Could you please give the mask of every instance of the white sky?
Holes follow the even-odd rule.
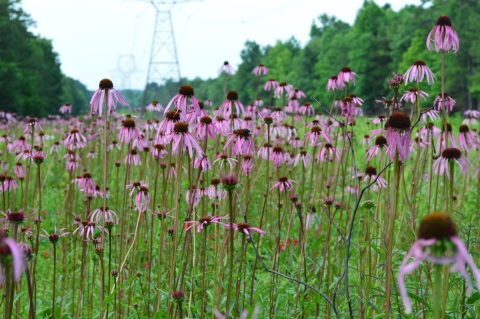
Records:
[[[273,45],[278,40],[285,40],[294,35],[303,45],[308,41],[310,28],[313,20],[323,13],[335,16],[341,20],[352,24],[364,0],[205,0],[178,4],[172,10],[174,31],[177,44],[181,75],[190,78],[198,76],[204,78],[217,76],[218,67],[227,59],[235,68],[241,61],[240,54],[246,40],[255,41],[262,46],[269,44]],[[31,31],[53,41],[54,50],[58,53],[62,64],[62,70],[66,75],[79,80],[92,90],[97,88],[99,80],[106,77],[113,79],[119,89],[122,83],[118,68],[119,55],[134,55],[136,70],[130,77],[130,88],[143,89],[146,79],[155,18],[155,11],[150,3],[144,0],[22,0],[23,9],[38,23]],[[395,11],[407,4],[419,4],[421,0],[375,0],[380,5],[390,2]]]

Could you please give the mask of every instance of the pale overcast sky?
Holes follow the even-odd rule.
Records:
[[[190,78],[198,76],[204,78],[217,76],[218,67],[227,59],[235,68],[240,62],[240,53],[246,40],[256,41],[260,45],[273,45],[278,40],[285,40],[293,36],[303,45],[308,41],[310,28],[313,20],[323,13],[335,16],[351,25],[364,0],[214,0],[192,1],[183,0],[184,3],[175,5],[172,10],[173,25],[178,51],[181,75]],[[130,65],[129,55],[134,55],[136,70],[130,77],[130,88],[142,89],[145,85],[156,12],[148,0],[23,0],[22,4],[25,11],[38,23],[31,31],[53,41],[54,50],[59,54],[63,72],[71,77],[79,80],[92,90],[97,88],[99,80],[106,77],[113,79],[119,89],[122,83],[128,86],[119,75],[118,65],[119,57],[123,55],[124,69]],[[419,4],[421,0],[375,0],[381,6],[389,2],[396,11],[407,4]]]

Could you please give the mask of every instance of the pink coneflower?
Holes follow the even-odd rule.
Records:
[[[20,136],[18,139],[13,142],[13,148],[15,149],[15,153],[24,152],[22,151],[27,150],[31,147],[30,146],[26,140],[27,139],[23,136]]]
[[[398,152],[399,158],[402,161],[408,158],[410,154],[410,140],[411,132],[410,128],[411,124],[410,119],[408,115],[402,112],[397,112],[392,114],[387,122],[388,128],[386,132],[386,137],[388,141],[389,146],[387,149],[387,153],[389,154],[391,161],[394,161],[396,152]]]
[[[78,234],[79,237],[88,239],[93,240],[94,238],[95,233],[95,229],[99,229],[102,233],[105,232],[109,233],[106,229],[101,226],[96,225],[95,223],[91,221],[84,220],[77,224],[80,225],[74,230],[73,235]]]
[[[333,90],[337,90],[344,89],[344,82],[338,81],[338,76],[331,76],[328,80],[326,88],[328,91]]]
[[[477,119],[470,116],[466,116],[468,117],[466,118],[462,121],[462,124],[468,125],[475,126],[478,124],[478,121],[476,120]]]
[[[441,110],[442,108],[442,100],[444,100],[444,102],[443,102],[447,111],[452,112],[453,110],[454,105],[455,107],[456,101],[452,98],[451,98],[447,92],[444,92],[443,99],[442,98],[442,94],[440,93],[436,98],[434,101],[434,106],[436,106],[437,110]]]
[[[389,108],[389,107],[393,106],[394,108],[401,109],[402,105],[403,104],[397,101],[395,104],[393,99],[389,99],[384,97],[383,96],[381,100],[375,100],[376,103],[381,103],[384,105],[385,109]]]
[[[209,198],[210,200],[214,200],[218,199],[221,200],[225,198],[227,194],[227,191],[217,186],[220,184],[220,179],[216,178],[212,178],[211,183],[207,189],[206,187],[205,193]]]
[[[272,151],[272,145],[267,143],[264,144],[259,148],[257,152],[257,157],[259,158],[263,158],[261,159],[266,160],[270,159],[268,158],[269,148],[270,150],[270,154]]]
[[[59,112],[63,114],[67,113],[71,114],[72,110],[72,106],[68,103],[66,103],[60,107]]]
[[[467,152],[475,147],[475,138],[468,126],[469,125],[461,124],[459,128],[458,143],[459,149],[462,151]]]
[[[333,160],[340,160],[340,154],[338,150],[329,143],[327,143],[321,150],[318,154],[317,161],[322,162]]]
[[[295,89],[291,91],[288,93],[288,97],[290,98],[294,95],[296,95],[297,98],[306,98],[306,94],[298,88],[295,88]]]
[[[133,149],[126,155],[125,160],[125,164],[129,164],[132,165],[137,166],[141,165],[141,158],[136,149]]]
[[[158,112],[162,112],[164,109],[162,105],[156,100],[153,100],[151,104],[150,104],[146,107],[146,111],[152,112],[156,111]]]
[[[425,62],[421,60],[414,61],[414,65],[409,68],[405,73],[405,84],[408,84],[408,82],[422,82],[424,78],[426,78],[429,85],[433,84],[434,80],[436,77],[432,71],[426,66]]]
[[[430,143],[423,141],[424,140],[420,137],[416,137],[415,139],[411,140],[410,146],[410,150],[411,152],[417,149],[423,148],[424,150],[429,144],[430,146]]]
[[[228,118],[232,115],[233,107],[234,105],[236,109],[236,114],[240,115],[245,113],[245,109],[243,105],[238,99],[238,93],[234,90],[230,90],[227,94],[227,100],[223,102],[218,111],[221,114],[225,117]]]
[[[430,140],[431,138],[439,136],[441,132],[442,131],[433,124],[435,123],[429,122],[426,125],[426,126],[421,129],[420,130],[420,135],[423,139]]]
[[[131,184],[127,184],[125,187],[125,189],[131,189],[129,196],[132,197],[132,196],[136,189],[137,193],[142,187],[147,188],[148,188],[148,184],[144,183],[144,181],[139,181]]]
[[[170,110],[170,106],[174,103],[177,111],[180,111],[180,116],[185,117],[188,112],[187,104],[189,99],[191,104],[190,106],[199,116],[200,112],[200,107],[198,103],[198,99],[194,96],[194,89],[190,84],[186,84],[180,87],[179,93],[174,96],[170,101],[165,109],[165,116]]]
[[[234,131],[227,141],[224,147],[224,151],[228,149],[229,145],[232,144],[232,156],[243,155],[248,155],[254,152],[254,142],[251,137],[250,130],[246,129],[240,129]]]
[[[229,122],[223,117],[221,116],[217,116],[213,119],[213,123],[217,130],[220,135],[226,136],[230,134],[230,126]]]
[[[449,166],[449,161],[455,161],[460,167],[460,171],[464,174],[468,174],[468,165],[472,169],[472,165],[469,160],[465,157],[461,155],[461,151],[458,149],[453,147],[451,148],[447,148],[443,151],[441,156],[437,159],[433,165],[433,170],[434,168],[435,173],[441,176],[445,173],[448,179],[450,179]]]
[[[367,135],[364,135],[360,141],[359,141],[361,145],[367,145],[367,146],[371,144],[372,142],[372,138],[371,140],[370,135],[366,134]]]
[[[296,95],[294,94],[291,98],[290,96],[288,103],[285,107],[285,112],[294,113],[296,113],[297,112],[299,107],[299,103]]]
[[[27,120],[27,124],[25,129],[24,132],[26,134],[31,134],[35,131],[33,130],[39,131],[43,131],[42,127],[40,125],[39,121],[35,118],[31,118]]]
[[[200,120],[195,126],[194,128],[194,132],[196,137],[201,140],[205,140],[208,136],[209,137],[214,140],[218,132],[217,128],[213,123],[212,119],[208,116],[202,116]]]
[[[234,69],[233,68],[229,63],[228,61],[225,61],[222,66],[218,69],[218,73],[221,74],[232,74],[234,73]]]
[[[101,117],[103,110],[103,105],[105,98],[105,94],[107,94],[107,112],[109,113],[116,108],[117,102],[118,102],[124,106],[129,106],[128,102],[124,98],[121,93],[114,89],[113,84],[111,80],[105,78],[101,80],[99,84],[99,88],[95,91],[90,102],[91,109],[90,112],[92,114],[99,114]]]
[[[15,165],[14,169],[14,173],[15,175],[18,179],[22,179],[25,178],[25,170],[22,163],[18,162]]]
[[[165,113],[165,118],[160,123],[158,127],[157,138],[161,131],[162,132],[169,133],[173,131],[174,125],[179,122],[180,122],[181,118],[181,112],[177,110],[173,110]]]
[[[438,53],[441,50],[446,51],[453,50],[455,54],[459,48],[459,37],[456,31],[452,27],[452,23],[450,17],[446,15],[442,15],[437,19],[437,24],[430,32],[427,37],[426,43],[428,50],[433,51],[432,41],[435,45],[435,49]],[[432,37],[435,32],[435,36],[432,40]]]
[[[429,121],[427,120],[434,121],[439,117],[438,111],[437,111],[433,109],[424,109],[421,113],[421,121],[425,123]]]
[[[303,141],[298,137],[294,137],[294,138],[290,140],[290,142],[293,148],[299,148],[303,146]]]
[[[447,140],[447,136],[452,147],[456,147],[455,136],[454,138],[452,125],[449,123],[444,123],[447,125],[443,126],[442,124],[442,128],[437,140],[437,150],[440,150],[439,151],[448,147],[448,145],[446,145]]]
[[[338,75],[338,82],[344,84],[342,85],[349,83],[349,82],[353,82],[355,85],[355,77],[356,73],[352,72],[351,68],[347,66],[346,66],[342,68]]]
[[[293,189],[293,183],[297,183],[295,181],[291,180],[290,180],[286,177],[280,177],[278,181],[274,183],[273,187],[271,189],[278,187],[281,192],[288,191],[292,191]]]
[[[320,136],[322,136],[328,143],[332,143],[330,138],[326,133],[322,131],[320,127],[316,126],[315,126],[310,129],[310,132],[306,133],[304,137],[304,144],[308,146],[308,138],[310,141],[312,146],[316,146],[320,145],[321,141],[320,140]]]
[[[315,111],[313,107],[310,102],[306,102],[301,106],[300,107],[297,113],[304,115],[311,116],[315,114]]]
[[[258,77],[267,75],[268,72],[268,68],[262,63],[261,63],[253,69],[252,74],[253,74]]]
[[[223,226],[226,225],[219,221],[228,218],[228,216],[205,216],[198,219],[200,220],[197,221],[186,221],[184,226],[188,226],[184,230],[187,231],[192,228],[196,226],[197,226],[197,232],[199,232],[205,227],[207,227],[213,223],[215,223]]]
[[[210,161],[207,155],[203,153],[202,157],[199,157],[195,159],[193,164],[194,168],[200,168],[201,171],[205,172],[212,169],[212,166]]]
[[[466,111],[463,113],[465,116],[470,116],[475,119],[480,118],[480,111],[475,110],[471,109]]]
[[[46,230],[42,228],[45,234],[39,234],[40,237],[48,239],[52,244],[56,244],[60,238],[69,234],[71,233],[69,232],[65,232],[65,228],[61,228],[57,233],[56,226],[53,233],[49,234]]]
[[[249,223],[240,223],[238,224],[233,224],[233,228],[238,231],[245,233],[246,235],[250,235],[250,232],[248,231],[254,231],[260,234],[266,234],[266,232],[260,229],[255,227],[251,227]],[[228,228],[229,228],[229,225],[227,224],[224,225]]]
[[[351,93],[349,97],[353,100],[351,101],[356,105],[362,105],[364,101],[364,100],[360,98],[356,95]]]
[[[355,115],[355,104],[352,99],[351,97],[346,97],[342,99],[341,115],[345,117],[347,121],[349,121],[353,119]]]
[[[85,172],[82,177],[78,178],[76,178],[73,182],[77,183],[79,189],[87,192],[90,191],[94,192],[92,191],[94,190],[96,185],[93,179],[91,174],[87,172]]]
[[[253,169],[254,164],[253,157],[250,155],[246,155],[243,157],[242,164],[242,169],[247,176],[250,175]]]
[[[275,79],[271,78],[265,83],[264,88],[265,91],[271,91],[276,89],[277,87],[278,89],[279,84]]]
[[[380,149],[384,149],[387,150],[388,148],[388,143],[387,139],[383,136],[377,136],[375,140],[375,145],[369,148],[366,152],[366,154],[368,161],[371,161],[375,155],[377,155]]]
[[[6,217],[1,219],[0,218],[0,222],[9,222],[10,224],[14,224],[18,225],[23,224],[24,221],[35,213],[35,210],[30,211],[26,216],[23,210],[21,210],[17,212],[12,212],[9,208],[6,214],[2,212],[2,214]]]
[[[364,183],[369,183],[377,179],[376,182],[378,186],[382,188],[386,188],[388,185],[387,181],[383,178],[377,175],[377,171],[375,167],[371,166],[369,166],[365,169],[365,173],[359,173],[353,176],[352,179],[357,178],[364,177],[362,181]]]
[[[213,101],[208,99],[203,102],[205,106],[209,106],[209,107],[213,106]]]
[[[406,101],[404,102],[410,101],[411,103],[415,103],[418,97],[422,98],[424,100],[429,96],[428,93],[425,92],[420,90],[419,92],[417,88],[410,88],[409,91],[404,91],[405,93],[400,99],[400,101]]]
[[[185,198],[186,199],[186,203],[195,207],[200,203],[201,197],[203,196],[203,192],[201,189],[195,188],[197,187],[193,185],[192,184],[188,190],[187,190]]]
[[[65,138],[64,143],[67,148],[72,150],[86,147],[87,139],[81,134],[80,133],[78,129],[75,128],[71,129],[70,134]]]
[[[91,221],[96,221],[94,222],[99,223],[99,221],[103,219],[107,222],[107,221],[114,222],[118,225],[118,217],[116,213],[114,211],[110,210],[108,206],[100,206],[102,207],[96,209],[90,213],[89,217]]]
[[[57,141],[55,141],[52,145],[50,149],[50,153],[57,153],[57,155],[60,149],[60,143]]]
[[[236,164],[237,160],[233,158],[229,158],[227,154],[222,154],[218,155],[216,160],[212,163],[214,164],[219,163],[218,166],[219,164],[220,169],[222,169],[228,165],[231,168],[229,169],[233,169],[234,165]]]
[[[2,191],[7,192],[13,192],[17,190],[18,186],[17,182],[10,176],[6,175],[8,176],[5,176],[5,182],[4,180],[1,186]]]
[[[13,281],[16,282],[20,281],[21,277],[21,274],[24,269],[24,264],[26,261],[20,248],[19,244],[14,240],[6,237],[2,230],[0,230],[0,273],[3,273],[5,265],[2,266],[1,260],[9,263],[9,268],[13,270]],[[4,284],[4,276],[0,276],[0,283]]]
[[[275,98],[282,98],[284,94],[285,95],[289,93],[289,92],[293,90],[293,86],[290,84],[285,83],[287,82],[280,82],[278,86],[275,90],[274,94]]]
[[[121,143],[122,142],[126,144],[124,145],[129,145],[131,141],[139,137],[140,136],[140,132],[136,126],[135,122],[132,118],[128,118],[123,121],[118,137]]]
[[[304,167],[306,168],[310,164],[312,160],[312,156],[306,151],[301,151],[294,157],[293,161],[293,165],[296,166],[297,166],[300,160],[302,161]]]
[[[172,142],[172,154],[176,154],[180,151],[178,150],[186,148],[188,150],[190,157],[194,157],[194,150],[198,156],[202,156],[203,152],[200,146],[197,141],[194,137],[188,130],[188,124],[184,122],[177,122],[174,127],[174,131],[169,133],[165,137],[165,142],[168,143]]]
[[[277,167],[281,166],[285,161],[285,153],[282,147],[278,146],[273,147],[272,151],[270,154],[270,158],[269,158],[274,164]]]
[[[455,224],[447,214],[441,213],[431,213],[422,219],[418,232],[418,239],[411,247],[403,260],[398,273],[398,281],[400,293],[405,307],[405,313],[409,314],[412,310],[412,305],[406,289],[405,280],[405,276],[416,270],[424,260],[440,265],[453,264],[449,271],[458,271],[466,281],[467,285],[467,295],[469,296],[473,293],[473,288],[471,280],[465,268],[465,264],[470,267],[477,283],[477,289],[480,290],[480,273],[469,254],[465,246],[457,235],[457,229]],[[453,255],[449,256],[445,255],[452,246]],[[409,262],[413,256],[413,262]]]
[[[136,211],[137,209],[140,213],[145,212],[146,212],[150,204],[150,201],[151,197],[147,187],[142,186],[138,191],[135,198],[135,203]]]

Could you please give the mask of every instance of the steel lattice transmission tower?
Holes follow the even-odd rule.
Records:
[[[144,93],[143,106],[145,106],[148,84],[155,82],[160,85],[168,79],[181,80],[179,64],[171,13],[172,8],[177,4],[192,2],[196,0],[183,0],[179,1],[173,0],[153,0],[149,1],[141,0],[136,1],[148,2],[152,4],[156,12],[155,22],[148,69],[147,74],[147,80]]]

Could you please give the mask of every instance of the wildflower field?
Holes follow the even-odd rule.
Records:
[[[436,51],[440,73],[434,74],[423,60],[414,61],[409,69],[386,80],[391,95],[378,99],[383,114],[364,116],[362,97],[354,94],[358,75],[348,66],[338,65],[339,74],[330,77],[325,89],[334,93],[332,101],[320,101],[288,83],[269,78],[269,65],[260,64],[251,71],[256,84],[254,101],[240,101],[238,91],[227,89],[232,68],[226,61],[219,70],[224,82],[223,101],[199,100],[192,85],[182,84],[166,106],[156,101],[142,108],[130,108],[129,102],[109,79],[102,79],[90,100],[90,114],[72,115],[74,105],[64,104],[56,115],[40,118],[1,112],[1,175],[0,285],[2,318],[416,318],[478,318],[480,293],[480,273],[478,269],[478,216],[480,212],[479,135],[476,130],[480,112],[474,109],[452,115],[458,106],[444,88],[445,55],[459,51],[459,38],[448,16],[441,16],[427,38],[425,50]],[[429,84],[441,82],[441,92],[430,92]],[[437,96],[433,104],[424,102],[428,95]],[[267,92],[269,99],[259,99],[257,92]]]

